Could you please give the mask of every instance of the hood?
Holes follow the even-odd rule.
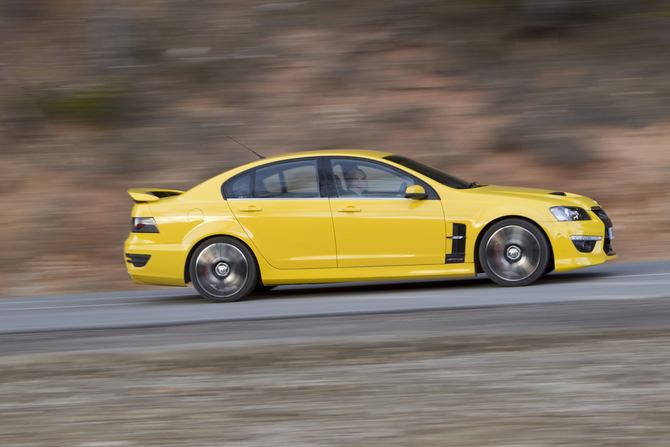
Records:
[[[486,185],[482,187],[464,190],[478,195],[508,197],[514,197],[539,201],[554,205],[577,206],[589,209],[592,207],[599,206],[597,202],[587,197],[581,195],[560,191],[529,188],[513,187],[490,185]]]

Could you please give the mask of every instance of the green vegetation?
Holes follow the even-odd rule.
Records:
[[[50,91],[38,97],[37,102],[44,113],[48,116],[100,124],[107,124],[120,121],[127,113],[126,101],[127,91],[121,88],[101,87],[82,91]]]

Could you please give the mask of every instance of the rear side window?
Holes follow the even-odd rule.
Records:
[[[259,198],[315,198],[320,196],[319,189],[317,164],[316,160],[303,160],[301,161],[282,163],[262,168],[258,168],[255,172],[254,191],[254,197]]]
[[[319,183],[319,173],[316,159],[305,159],[297,161],[278,163],[245,172],[224,183],[222,190],[224,196],[228,199],[269,198],[318,198],[322,196]]]
[[[251,198],[251,173],[248,173],[235,179],[230,183],[226,185],[226,196],[229,198]]]

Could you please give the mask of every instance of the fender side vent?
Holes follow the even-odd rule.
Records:
[[[566,193],[564,192],[556,191],[558,192],[553,192],[549,193],[550,195],[565,196],[566,196]]]
[[[466,237],[466,224],[453,224],[452,249],[452,254],[458,254],[465,255]]]
[[[447,254],[445,258],[445,263],[464,263],[465,256],[466,238],[466,225],[462,224],[454,223],[453,228],[452,236],[447,238],[452,239],[452,250],[451,254]]]

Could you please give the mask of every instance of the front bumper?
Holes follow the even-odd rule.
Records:
[[[611,241],[608,236],[607,225],[599,219],[594,219],[589,221],[555,222],[542,222],[543,227],[547,233],[553,249],[555,270],[559,272],[573,270],[603,263],[609,260],[616,259],[616,254],[612,248]],[[588,253],[580,252],[572,241],[571,236],[600,236],[600,240],[596,241],[592,251]]]

